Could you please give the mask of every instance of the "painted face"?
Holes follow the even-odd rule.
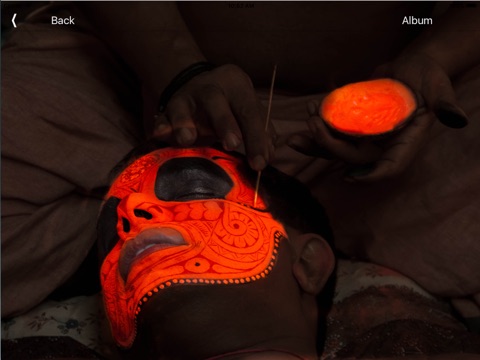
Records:
[[[153,295],[161,296],[161,292],[172,286],[198,285],[237,286],[261,279],[268,275],[274,266],[279,241],[286,236],[283,226],[266,211],[264,202],[260,197],[253,209],[254,190],[238,170],[242,160],[211,148],[177,149],[168,148],[155,151],[138,159],[119,175],[106,196],[120,199],[117,209],[117,232],[119,240],[103,262],[101,270],[101,279],[105,306],[115,340],[122,347],[130,347],[135,339],[136,329],[136,318],[145,302]]]

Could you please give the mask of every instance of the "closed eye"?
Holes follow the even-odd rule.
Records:
[[[213,191],[195,190],[195,192],[190,192],[178,195],[176,195],[174,200],[179,201],[199,200],[204,199],[211,199],[216,197],[216,195]]]
[[[222,199],[228,194],[233,186],[233,182],[225,171],[215,163],[207,159],[198,157],[184,157],[169,160],[162,165],[158,170],[155,185],[155,193],[158,198],[165,201],[185,201],[207,199]]]

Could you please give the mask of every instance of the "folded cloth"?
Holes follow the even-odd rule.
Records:
[[[2,50],[2,290],[2,317],[19,314],[35,306],[72,275],[85,258],[95,241],[95,224],[102,197],[110,181],[109,172],[142,138],[141,121],[141,102],[139,86],[133,76],[105,45],[80,24],[68,27],[54,26],[43,22],[42,16],[34,21],[20,24],[11,33]],[[64,9],[60,6],[52,6],[48,13],[60,15]]]

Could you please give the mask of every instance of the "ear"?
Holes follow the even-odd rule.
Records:
[[[290,239],[295,252],[295,258],[293,266],[293,273],[301,288],[307,293],[314,295],[318,294],[323,288],[334,268],[335,260],[332,250],[326,241],[319,235],[310,233],[295,236]]]

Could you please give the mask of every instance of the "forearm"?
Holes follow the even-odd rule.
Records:
[[[179,13],[175,2],[128,2],[112,3],[80,2],[77,6],[82,10],[101,36],[115,49],[133,69],[157,99],[172,78],[185,68],[194,63],[205,60]]]
[[[454,5],[442,16],[438,19],[434,18],[434,24],[426,29],[426,31],[420,35],[418,39],[405,49],[404,53],[409,53],[413,52],[425,54],[436,60],[445,70],[450,77],[455,76],[466,70],[472,66],[480,62],[480,3],[470,3],[477,6],[468,6],[458,7]]]

